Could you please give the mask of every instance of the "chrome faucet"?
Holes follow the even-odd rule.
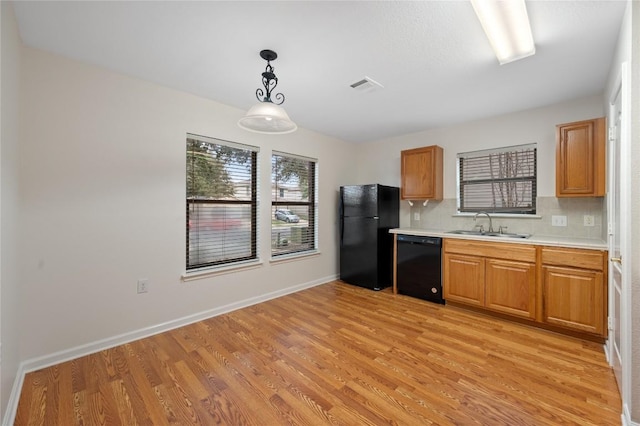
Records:
[[[474,217],[474,221],[475,223],[478,216],[479,215],[486,215],[489,220],[489,227],[488,232],[489,232],[493,233],[494,231],[492,225],[492,221],[491,216],[486,212],[482,211],[477,213],[476,214]]]

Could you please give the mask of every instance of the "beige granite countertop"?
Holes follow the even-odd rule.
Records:
[[[468,235],[452,234],[442,230],[433,230],[414,228],[394,228],[389,231],[390,233],[399,234],[421,236],[427,236],[457,239],[469,239],[498,242],[520,244],[527,244],[564,247],[603,250],[607,250],[608,246],[606,241],[601,239],[575,238],[567,237],[533,235],[528,238],[505,238],[475,235]]]

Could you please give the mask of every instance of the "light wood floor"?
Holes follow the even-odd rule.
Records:
[[[600,345],[400,295],[395,296],[388,291],[377,292],[333,282],[28,374],[25,379],[16,420],[16,425],[115,425],[212,424],[245,425],[399,424],[480,425],[620,425],[621,402],[614,379]]]

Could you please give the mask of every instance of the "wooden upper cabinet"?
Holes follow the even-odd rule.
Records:
[[[606,121],[605,117],[577,122],[557,125],[556,130],[556,197],[597,197],[605,195]]]
[[[401,151],[401,199],[405,200],[442,200],[443,196],[443,149],[438,146],[437,145]]]

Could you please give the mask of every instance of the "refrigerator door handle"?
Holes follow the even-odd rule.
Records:
[[[343,214],[344,210],[343,203],[343,199],[342,188],[340,192],[339,209],[339,215],[340,221],[339,225],[340,241],[340,245],[341,247],[343,243],[344,231],[344,218]]]

